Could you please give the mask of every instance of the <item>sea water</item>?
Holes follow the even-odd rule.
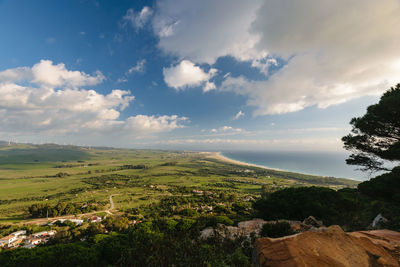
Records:
[[[370,178],[370,174],[357,170],[357,166],[353,166],[347,165],[345,161],[349,154],[345,152],[312,152],[308,151],[304,152],[294,151],[267,151],[263,152],[257,151],[226,151],[221,153],[226,157],[235,160],[247,163],[273,168],[294,172],[323,176],[327,176],[339,178],[348,178],[358,180],[366,180]]]

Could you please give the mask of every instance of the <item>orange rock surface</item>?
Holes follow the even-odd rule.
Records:
[[[387,230],[367,231],[349,233],[345,233],[339,226],[332,226],[327,228],[320,228],[315,231],[310,231],[290,236],[279,238],[261,238],[256,241],[255,262],[256,266],[282,266],[289,267],[294,266],[339,267],[387,266],[400,266],[398,255],[398,251],[400,243],[400,233]]]

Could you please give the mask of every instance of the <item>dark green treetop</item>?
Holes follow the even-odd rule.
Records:
[[[380,101],[376,104],[372,105],[367,108],[367,112],[364,116],[352,119],[350,123],[353,127],[350,134],[343,137],[342,140],[346,149],[353,152],[346,161],[346,164],[363,166],[359,169],[366,171],[378,171],[382,170],[389,171],[384,165],[385,161],[400,161],[400,84],[397,84],[382,95]]]

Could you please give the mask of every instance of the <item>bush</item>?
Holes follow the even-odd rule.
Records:
[[[357,200],[357,194],[346,192],[339,192],[328,188],[318,187],[301,187],[297,188],[287,188],[273,193],[266,199],[261,199],[255,202],[254,207],[257,211],[260,217],[267,220],[277,220],[281,219],[296,220],[302,220],[311,215],[321,220],[327,225],[336,224],[342,225],[348,223],[354,217],[354,213],[359,210],[360,201]]]
[[[229,225],[233,225],[234,223],[231,219],[225,216],[216,216],[215,219],[216,219],[216,223],[219,224]]]
[[[386,173],[382,175],[376,177],[368,181],[363,182],[358,185],[358,190],[362,193],[371,197],[381,199],[387,201],[395,201],[400,202],[400,190],[399,192],[400,184],[400,167],[395,167],[390,173]]]
[[[197,212],[195,210],[191,209],[184,209],[180,211],[180,214],[184,216],[193,217],[197,215]]]
[[[260,233],[262,237],[270,237],[275,238],[290,235],[294,233],[291,228],[290,224],[288,222],[284,221],[279,221],[275,223],[268,223],[264,224]]]

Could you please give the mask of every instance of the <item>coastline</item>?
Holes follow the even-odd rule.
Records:
[[[222,154],[222,152],[200,152],[200,154],[204,155],[209,158],[211,158],[228,163],[233,164],[244,166],[255,167],[264,169],[269,170],[283,172],[291,173],[295,173],[318,177],[327,177],[339,179],[343,179],[357,181],[357,182],[364,181],[358,179],[352,178],[348,178],[344,176],[332,176],[320,175],[318,174],[299,171],[293,171],[282,169],[270,167],[264,165],[260,165],[252,163],[250,163],[238,160],[232,159]]]
[[[237,160],[232,159],[227,157],[222,154],[222,152],[201,152],[201,154],[206,154],[207,156],[208,157],[219,160],[225,162],[238,165],[245,166],[256,167],[271,170],[287,172],[291,172],[289,171],[276,168],[273,168],[265,166],[249,163]]]

